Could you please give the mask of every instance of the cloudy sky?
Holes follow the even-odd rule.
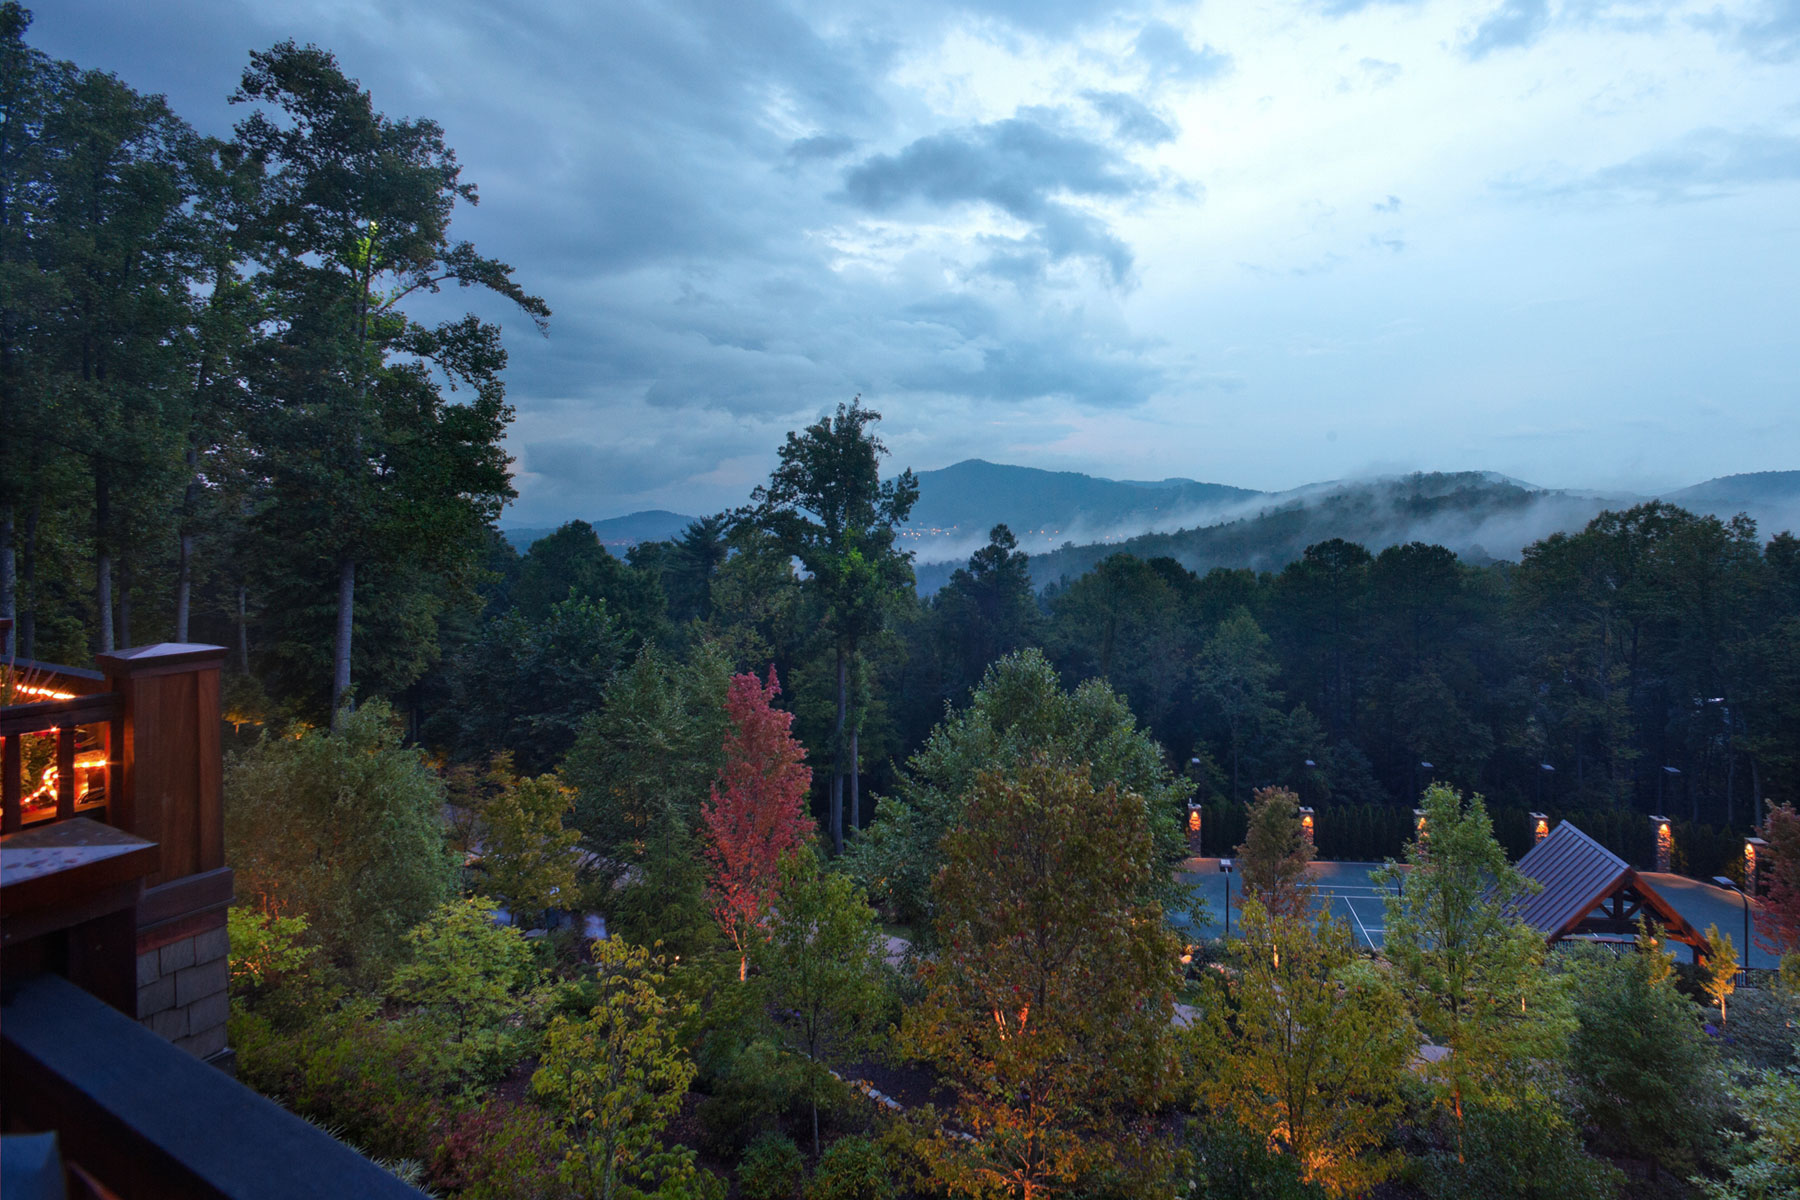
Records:
[[[783,434],[858,393],[879,410],[894,463],[927,470],[971,457],[1129,478],[1181,476],[1264,489],[1400,469],[1492,469],[1549,486],[1663,489],[1726,473],[1800,466],[1800,0],[1213,0],[1197,5],[991,0],[837,3],[425,0],[39,0],[31,40],[44,51],[164,94],[199,129],[224,134],[241,113],[224,103],[251,51],[287,37],[331,48],[387,114],[437,119],[483,198],[455,224],[555,309],[547,340],[500,307],[482,310],[508,327],[520,525],[662,507],[694,514],[740,503],[771,466]]]

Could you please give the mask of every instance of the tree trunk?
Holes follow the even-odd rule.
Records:
[[[117,627],[119,644],[125,648],[134,645],[132,630],[132,581],[131,560],[129,555],[122,555],[119,562],[118,617]]]
[[[15,535],[15,508],[8,502],[0,512],[0,617],[17,620]],[[15,630],[9,626],[0,649],[0,653],[9,659],[15,654]]]
[[[115,648],[113,617],[112,566],[109,543],[110,505],[109,484],[105,467],[97,463],[95,479],[95,500],[96,600],[99,622],[99,651],[110,654]]]
[[[241,583],[237,590],[237,627],[236,634],[238,667],[241,674],[248,676],[247,623],[247,587]]]
[[[850,739],[850,755],[848,779],[850,794],[849,801],[850,827],[853,832],[860,830],[860,786],[859,727],[853,723]]]
[[[331,707],[331,726],[334,731],[341,727],[351,681],[351,657],[354,608],[355,561],[347,558],[340,564],[338,593],[336,634],[334,644]]]
[[[1763,824],[1763,797],[1760,780],[1760,771],[1757,757],[1753,753],[1749,758],[1752,780],[1755,824],[1759,831]]]
[[[189,620],[191,593],[191,572],[193,541],[192,533],[184,529],[179,536],[179,548],[174,640],[179,643],[186,643],[189,639]]]
[[[35,624],[37,595],[35,590],[36,536],[41,510],[41,501],[35,497],[27,510],[21,540],[21,551],[19,568],[21,591],[25,601],[15,629],[15,645],[19,656],[29,659],[35,658]]]
[[[836,670],[837,698],[836,716],[833,731],[833,776],[829,819],[834,854],[841,854],[843,850],[844,733],[847,715],[848,681],[846,649],[841,642],[837,648]]]
[[[192,563],[194,539],[191,525],[198,479],[196,471],[197,451],[191,444],[185,454],[190,478],[184,489],[178,543],[178,568],[174,640],[179,643],[188,642],[192,576]],[[197,392],[204,388],[204,365],[201,384]]]

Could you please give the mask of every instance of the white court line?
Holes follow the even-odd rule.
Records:
[[[1346,898],[1346,906],[1350,908],[1353,917],[1356,921],[1358,927],[1361,932],[1366,945],[1373,949],[1375,945],[1354,906]]]

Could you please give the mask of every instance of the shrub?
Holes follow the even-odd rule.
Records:
[[[430,1037],[422,1037],[406,1024],[379,1020],[371,1005],[358,1002],[294,1033],[281,1033],[258,1013],[233,1012],[228,1034],[237,1051],[239,1076],[254,1089],[282,1100],[292,1110],[327,1127],[368,1154],[380,1157],[429,1159],[439,1139],[438,1128],[450,1111],[444,1099],[450,1079],[443,1073],[440,1053]]]
[[[1270,1154],[1263,1138],[1226,1119],[1216,1118],[1208,1122],[1189,1122],[1179,1166],[1181,1193],[1190,1200],[1238,1200],[1242,1197],[1255,1197],[1259,1200],[1325,1200],[1326,1192],[1301,1180],[1299,1164],[1291,1156]]]
[[[564,1140],[555,1120],[541,1109],[529,1106],[492,1103],[456,1117],[432,1159],[430,1184],[456,1192],[461,1200],[511,1200],[515,1197],[531,1197],[535,1200],[561,1200],[571,1194],[557,1176]]]
[[[295,726],[280,736],[264,735],[250,750],[229,760],[225,772],[227,850],[240,894],[262,912],[306,916],[320,947],[360,985],[379,984],[399,955],[404,934],[454,893],[458,867],[446,848],[442,813],[444,786],[417,750],[404,748],[390,707],[373,701],[347,717],[338,733]]]
[[[794,1142],[784,1135],[770,1132],[759,1136],[750,1144],[737,1171],[739,1188],[745,1200],[792,1200],[797,1196],[804,1174],[803,1158]]]
[[[697,1115],[701,1124],[702,1144],[710,1153],[728,1155],[739,1153],[753,1137],[770,1129],[775,1119],[793,1106],[804,1082],[799,1064],[766,1039],[757,1039],[742,1047],[713,1082],[712,1094],[700,1105]]]
[[[1421,1180],[1425,1193],[1436,1200],[1458,1200],[1463,1197],[1515,1197],[1521,1200],[1553,1200],[1577,1196],[1597,1200],[1618,1195],[1624,1177],[1611,1164],[1587,1154],[1578,1134],[1558,1106],[1526,1102],[1507,1109],[1472,1107],[1466,1113],[1462,1134],[1464,1149],[1462,1160],[1446,1148],[1427,1155]]]
[[[886,1155],[879,1144],[863,1136],[850,1136],[839,1139],[825,1151],[805,1192],[806,1200],[890,1200],[895,1194]]]
[[[464,1086],[496,1081],[529,1050],[533,1035],[526,1018],[542,1007],[536,986],[540,976],[533,947],[517,929],[493,924],[494,903],[481,898],[447,902],[406,936],[413,958],[395,971],[387,986],[387,995],[403,1003],[417,1006],[413,1019],[441,1056],[443,1073]]]

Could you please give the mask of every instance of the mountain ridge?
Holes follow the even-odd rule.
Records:
[[[1473,562],[1516,557],[1522,547],[1552,532],[1578,530],[1602,510],[1626,508],[1656,497],[1726,519],[1743,510],[1756,519],[1763,536],[1800,525],[1800,471],[1767,471],[1721,476],[1653,497],[1627,492],[1544,488],[1492,471],[1431,472],[1312,483],[1277,493],[1176,477],[1158,481],[1124,480],[968,459],[937,470],[919,472],[920,498],[899,534],[901,547],[913,551],[920,593],[931,594],[982,544],[995,524],[1006,523],[1032,560],[1032,575],[1039,586],[1084,572],[1106,555],[1123,550],[1148,557],[1166,554],[1201,572],[1214,566],[1278,569],[1313,543],[1340,536],[1378,550],[1397,542],[1420,540],[1442,543]],[[694,518],[665,510],[649,510],[591,522],[602,542],[618,553],[639,542],[677,536]],[[552,529],[513,527],[501,531],[521,551]]]

